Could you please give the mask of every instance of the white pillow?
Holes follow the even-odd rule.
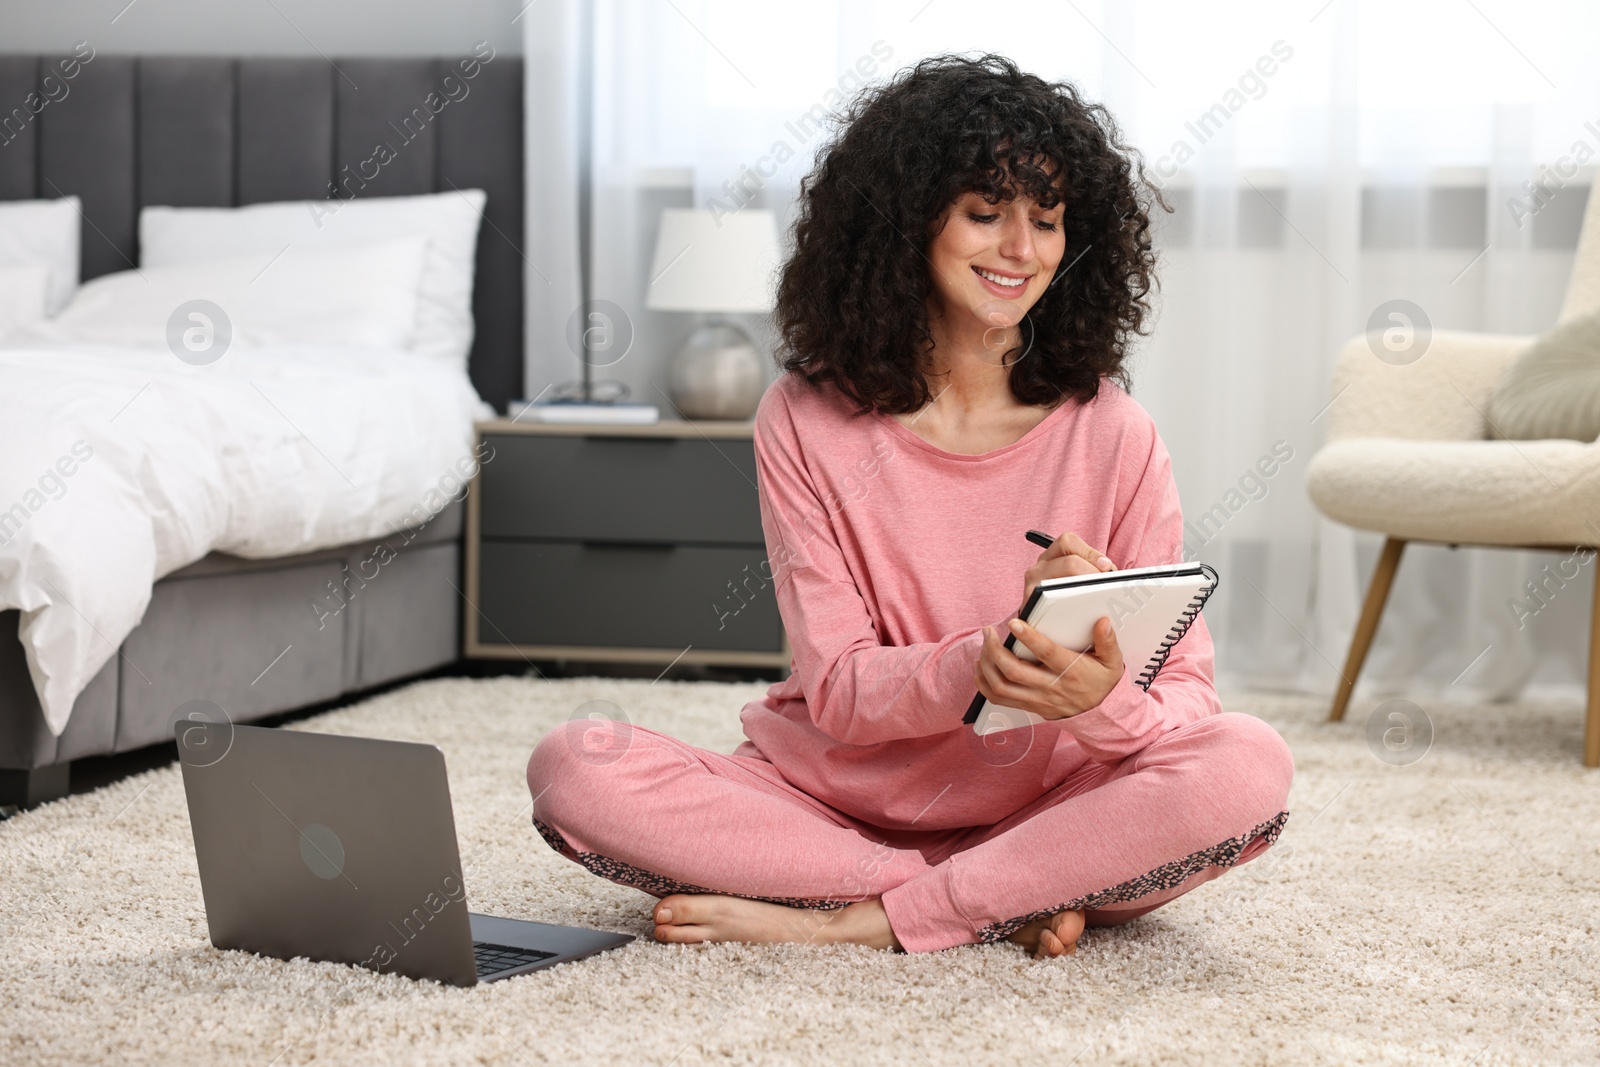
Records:
[[[49,275],[46,314],[53,315],[67,304],[78,284],[80,268],[80,202],[77,196],[69,196],[61,199],[0,202],[0,267],[39,264],[47,264]]]
[[[48,286],[51,274],[49,266],[45,262],[12,266],[0,265],[0,339],[21,327],[30,325],[43,319],[46,315]]]
[[[426,236],[429,241],[428,259],[424,268],[416,322],[414,350],[465,366],[473,337],[472,295],[477,237],[486,194],[476,189],[418,196],[268,203],[235,208],[192,208],[146,207],[140,214],[141,263],[152,267],[255,254],[274,254],[286,245],[320,247],[377,241],[409,236]]]
[[[18,332],[7,340],[98,343],[151,348],[175,348],[194,326],[229,336],[230,347],[304,344],[391,349],[408,348],[414,337],[419,286],[426,257],[427,240],[416,236],[397,241],[324,249],[292,248],[278,257],[257,256],[118,272],[90,280],[58,317]],[[213,309],[192,307],[197,299],[216,305],[220,319]],[[188,350],[204,354],[193,344]]]

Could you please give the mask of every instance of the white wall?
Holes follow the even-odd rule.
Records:
[[[521,22],[513,23],[529,0],[270,0],[132,0],[33,0],[0,0],[0,52],[20,53],[65,51],[76,41],[87,40],[99,51],[114,54],[316,55],[450,55],[468,50],[476,41],[486,40],[501,54],[522,54]]]

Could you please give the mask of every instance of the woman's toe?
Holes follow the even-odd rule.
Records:
[[[673,894],[661,899],[653,910],[653,918],[659,924],[683,923],[688,921],[690,897],[680,894]]]
[[[656,925],[654,933],[656,940],[663,943],[690,944],[699,943],[707,939],[707,929],[699,926],[670,924],[672,925]]]
[[[1076,951],[1077,941],[1084,929],[1085,924],[1082,911],[1066,911],[1058,914],[1050,923],[1050,934],[1057,944],[1062,946],[1061,953],[1073,955]]]
[[[1064,947],[1061,941],[1050,929],[1041,930],[1036,958],[1044,958],[1057,956],[1063,953]]]

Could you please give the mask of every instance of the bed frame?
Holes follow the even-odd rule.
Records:
[[[70,68],[57,56],[0,55],[0,200],[80,196],[84,215],[81,275],[85,280],[138,263],[137,216],[144,205],[218,206],[325,197],[383,142],[396,150],[357,194],[360,198],[482,188],[489,196],[477,250],[471,377],[480,395],[500,411],[523,387],[523,66],[521,58],[497,54],[485,62],[465,48],[461,57],[373,59],[79,56]],[[411,537],[389,538],[398,555],[373,572],[371,542],[264,562],[213,555],[158,582],[144,619],[77,701],[64,734],[52,737],[42,717],[17,636],[19,612],[0,611],[0,804],[38,803],[68,791],[70,761],[172,740],[172,722],[208,701],[239,722],[305,707],[437,668],[460,658],[461,507],[455,503]],[[477,59],[474,77],[462,79],[461,59]]]

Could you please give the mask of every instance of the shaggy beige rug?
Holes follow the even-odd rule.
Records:
[[[1384,714],[1368,742],[1366,703],[1344,725],[1324,725],[1322,701],[1239,695],[1227,704],[1270,720],[1292,744],[1298,767],[1287,828],[1274,852],[1123,928],[1089,932],[1075,957],[1036,963],[1008,944],[911,957],[842,947],[661,946],[648,941],[648,896],[604,882],[552,853],[532,831],[522,767],[535,739],[590,699],[614,701],[632,721],[728,751],[740,738],[735,711],[761,686],[603,680],[447,680],[422,683],[301,724],[300,728],[437,743],[447,755],[470,904],[480,911],[638,933],[644,940],[587,961],[465,991],[308,961],[282,962],[209,947],[179,773],[170,766],[0,822],[0,1062],[7,1064],[688,1064],[799,1063],[862,1064],[1589,1064],[1600,1062],[1600,954],[1595,949],[1600,861],[1600,773],[1579,766],[1580,710],[1571,706],[1429,706],[1434,737],[1426,753]]]

